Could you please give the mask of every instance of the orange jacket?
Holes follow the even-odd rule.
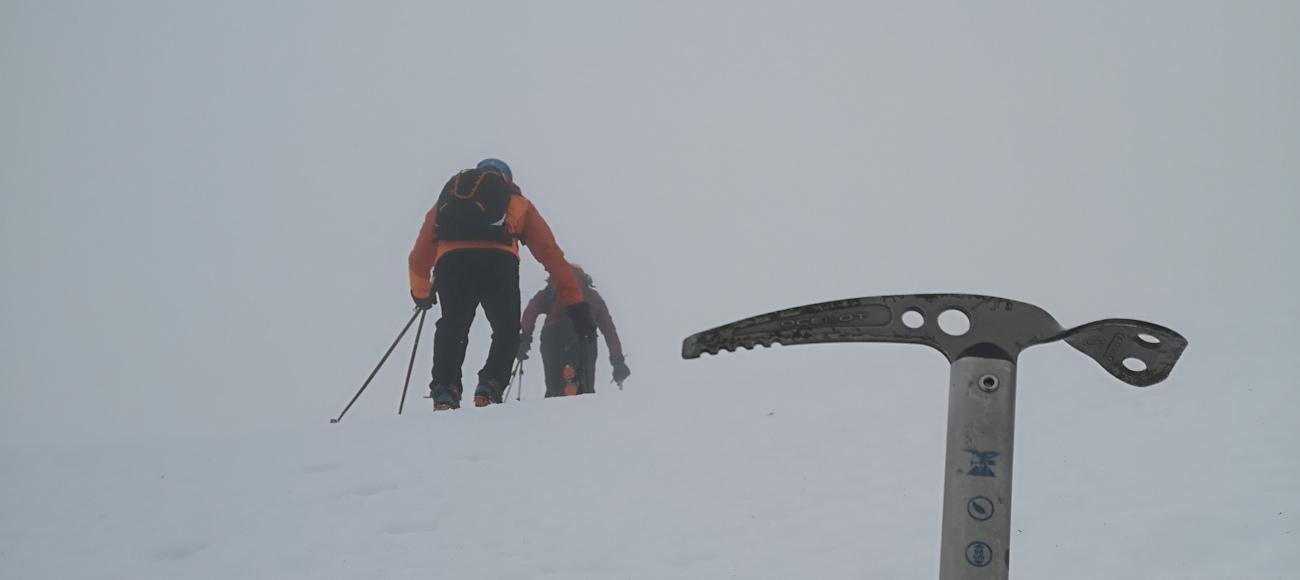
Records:
[[[515,193],[509,203],[506,216],[506,230],[515,239],[509,246],[492,241],[439,241],[436,236],[436,205],[428,211],[414,246],[408,258],[409,280],[412,295],[421,298],[428,297],[431,291],[431,273],[438,260],[449,253],[460,249],[481,248],[498,249],[519,256],[519,240],[523,240],[534,257],[541,263],[556,285],[560,302],[566,305],[582,302],[583,298],[577,279],[562,250],[558,245],[548,225],[532,203],[521,194]]]

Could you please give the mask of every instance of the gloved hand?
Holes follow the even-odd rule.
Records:
[[[622,357],[617,358],[611,357],[610,363],[613,368],[613,381],[620,384],[623,382],[630,376],[630,370]]]
[[[531,347],[532,337],[521,335],[517,355],[517,360],[524,361],[529,359],[529,352]]]
[[[431,291],[429,296],[423,298],[417,297],[412,293],[411,296],[417,308],[424,311],[428,310],[437,303],[436,293]]]
[[[589,342],[594,342],[596,337],[596,326],[590,311],[590,305],[586,302],[580,302],[568,306],[567,311],[576,333],[580,339]]]

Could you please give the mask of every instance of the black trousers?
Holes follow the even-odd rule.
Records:
[[[565,380],[563,375],[565,366],[570,366],[581,374],[577,377],[579,394],[587,394],[594,393],[595,370],[598,348],[595,342],[588,343],[584,349],[574,330],[568,319],[544,327],[540,337],[540,344],[539,348],[543,361],[547,397],[563,396],[564,392]]]
[[[442,257],[435,267],[436,287],[441,307],[441,318],[437,321],[434,342],[434,358],[431,387],[437,384],[459,384],[470,331],[477,309],[481,304],[492,329],[492,340],[487,360],[479,374],[479,380],[491,379],[503,386],[508,382],[519,344],[520,316],[519,260],[509,252],[491,249],[468,249],[454,251]]]

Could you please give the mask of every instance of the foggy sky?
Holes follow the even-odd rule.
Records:
[[[1031,404],[1085,409],[1063,429],[1141,405],[1146,414],[1177,408],[1184,427],[1211,424],[1282,451],[1277,435],[1300,435],[1294,416],[1300,255],[1300,10],[1294,2],[909,3],[493,2],[5,2],[0,3],[0,436],[9,455],[52,446],[316,428],[342,407],[409,314],[405,259],[425,213],[447,176],[489,155],[506,159],[572,259],[586,266],[610,304],[635,372],[627,388],[691,394],[776,377],[801,398],[844,389],[880,388],[880,409],[864,409],[864,419],[896,424],[900,434],[943,418],[881,413],[918,398],[941,402],[946,371],[941,358],[923,348],[830,345],[681,362],[679,341],[689,333],[769,310],[829,299],[910,292],[982,292],[1037,303],[1069,326],[1112,316],[1149,320],[1181,331],[1192,344],[1168,383],[1139,396],[1063,346],[1034,349],[1022,356],[1021,390]],[[392,363],[348,421],[392,421],[402,363]],[[486,352],[486,321],[480,317],[464,372],[472,377]],[[524,296],[542,286],[542,268],[525,257]],[[427,383],[428,351],[417,366],[416,393]]]

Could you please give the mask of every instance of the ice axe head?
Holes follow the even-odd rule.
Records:
[[[924,294],[868,297],[826,302],[766,313],[692,335],[684,340],[682,356],[687,359],[757,346],[860,342],[920,343],[939,350],[950,362],[972,356],[1016,361],[1020,351],[1031,346],[1063,340],[1100,364],[1111,375],[1132,386],[1150,386],[1166,379],[1188,343],[1184,337],[1170,329],[1152,323],[1126,319],[1101,320],[1066,330],[1048,313],[1034,305],[996,297],[960,294]],[[940,314],[957,312],[969,322],[969,328],[951,331],[939,327]]]

